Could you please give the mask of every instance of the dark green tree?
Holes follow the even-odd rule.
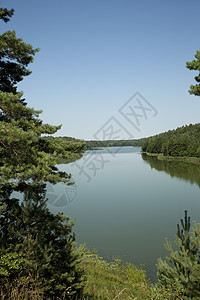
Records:
[[[72,299],[80,294],[82,286],[82,272],[79,268],[79,262],[81,255],[75,250],[74,245],[75,236],[72,232],[72,221],[60,214],[54,215],[46,208],[45,189],[45,183],[50,182],[54,184],[60,182],[70,183],[71,175],[58,169],[56,165],[59,159],[75,159],[85,147],[83,142],[72,142],[57,138],[48,138],[62,126],[53,126],[43,123],[39,116],[40,111],[29,108],[22,98],[22,93],[17,92],[17,83],[31,73],[27,65],[33,61],[33,56],[38,50],[16,38],[15,32],[6,32],[0,36],[0,181],[0,263],[1,271],[0,275],[1,289],[3,289],[6,277],[10,285],[16,278],[19,282],[29,276],[29,285],[33,287],[37,283],[45,295],[45,299],[55,299],[59,297],[66,299]],[[14,12],[1,8],[0,17],[3,21],[7,22]],[[14,191],[22,193],[23,201],[11,196]]]
[[[8,278],[11,283],[16,279],[22,283],[28,277],[30,278],[29,285],[34,284],[37,278],[37,285],[40,291],[42,291],[45,299],[53,299],[61,296],[65,299],[70,299],[81,294],[83,283],[83,273],[80,267],[81,256],[80,251],[75,249],[75,235],[71,232],[73,223],[69,218],[59,214],[55,215],[50,212],[47,207],[47,200],[45,197],[45,185],[38,186],[26,185],[23,195],[23,201],[20,203],[19,199],[10,196],[10,192],[6,188],[5,193],[1,193],[1,202],[5,205],[0,217],[0,245],[3,259],[6,256],[8,248],[12,255],[17,253],[19,256],[18,262],[15,262],[16,267],[7,274],[0,274],[1,286],[5,284]]]
[[[195,79],[197,83],[196,85],[191,85],[190,88],[189,93],[192,94],[197,95],[195,96],[200,96],[200,50],[196,52],[195,57],[197,59],[195,59],[190,62],[186,62],[186,67],[191,70],[195,70],[199,72],[199,73],[196,77],[195,75]]]

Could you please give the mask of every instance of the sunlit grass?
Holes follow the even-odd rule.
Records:
[[[83,262],[84,266],[85,273],[87,281],[84,290],[84,295],[83,299],[123,299],[123,300],[130,299],[149,299],[149,287],[147,283],[146,275],[144,270],[137,268],[133,265],[129,263],[123,264],[120,259],[115,259],[111,262],[106,261],[95,252],[87,251],[85,254]]]

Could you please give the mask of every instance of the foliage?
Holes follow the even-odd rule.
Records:
[[[182,295],[182,299],[200,299],[200,224],[197,225],[194,221],[194,226],[190,234],[190,218],[187,217],[187,212],[185,212],[185,221],[181,220],[182,229],[181,231],[179,225],[178,225],[176,237],[176,245],[178,246],[178,250],[173,250],[171,243],[170,244],[167,240],[165,245],[170,255],[167,259],[170,263],[170,265],[165,261],[160,260],[159,258],[157,267],[158,269],[158,278],[157,287],[166,289],[169,287],[175,291],[179,291]]]
[[[0,20],[1,18],[4,22],[8,22],[12,16],[14,12],[14,9],[9,10],[5,8],[3,9],[4,8],[0,8]]]
[[[175,130],[171,130],[148,138],[142,146],[142,151],[152,153],[161,154],[161,153],[165,156],[169,156],[178,157],[176,156],[200,157],[200,123],[192,125],[192,124],[180,127]]]
[[[15,189],[20,182],[32,181],[36,184],[46,181],[54,183],[62,181],[69,182],[71,175],[64,172],[60,172],[55,166],[59,159],[76,159],[77,153],[83,151],[84,144],[81,140],[79,143],[67,142],[60,139],[45,139],[44,136],[48,136],[57,132],[62,126],[53,126],[48,124],[44,124],[39,117],[40,111],[29,108],[22,97],[23,93],[17,93],[17,89],[16,84],[32,72],[28,69],[28,65],[33,62],[33,58],[38,49],[34,49],[31,45],[24,42],[21,38],[17,40],[15,32],[8,31],[0,35],[0,156],[1,160],[0,165],[0,171],[1,185],[10,185]],[[8,21],[14,10],[0,9],[0,16],[4,21]]]
[[[196,51],[195,58],[197,59],[195,59],[190,62],[186,62],[186,67],[191,70],[195,70],[199,71],[199,73],[196,77],[195,75],[195,79],[198,84],[194,85],[191,85],[190,88],[189,93],[192,94],[197,95],[195,96],[200,96],[200,50],[198,51]]]
[[[2,297],[14,299],[11,291],[23,299],[31,299],[31,297],[44,297],[44,299],[55,299],[59,297],[66,299],[71,299],[80,295],[82,290],[83,273],[80,264],[82,253],[75,248],[75,236],[72,232],[73,221],[61,214],[54,215],[47,209],[45,194],[45,182],[53,183],[62,182],[70,184],[71,175],[60,171],[56,166],[59,159],[75,159],[85,147],[83,142],[76,143],[58,138],[48,138],[62,127],[43,123],[39,117],[40,111],[29,108],[22,97],[22,93],[17,92],[17,83],[32,72],[27,67],[33,61],[33,57],[38,50],[33,48],[30,44],[24,43],[22,39],[16,38],[15,32],[8,31],[0,36],[0,177],[1,181],[0,188],[0,263],[1,269],[0,280]],[[0,9],[0,18],[6,23],[13,14],[13,10]],[[22,193],[22,200],[16,196],[16,192]],[[34,290],[38,291],[38,295],[29,293]]]
[[[22,268],[22,264],[23,260],[19,254],[20,253],[15,252],[11,252],[8,250],[6,250],[5,253],[1,252],[0,255],[0,277],[3,276],[8,276],[14,271],[19,270]]]
[[[0,79],[1,77],[0,84],[0,91],[7,92],[17,94],[17,89],[16,84],[22,80],[27,75],[31,74],[31,72],[28,68],[28,66],[33,60],[34,54],[40,50],[38,49],[33,49],[32,45],[26,43],[20,38],[16,38],[16,31],[8,31],[0,35]],[[14,12],[14,10],[9,10],[0,8],[0,17],[3,21],[7,22]]]
[[[167,300],[165,299],[173,300],[178,299],[183,300],[182,291],[183,290],[179,290],[175,285],[170,285],[163,287],[161,287],[156,284],[152,286],[151,286],[150,290],[151,298],[149,299],[154,300]]]
[[[18,199],[9,197],[7,190],[1,198],[1,202],[7,206],[0,215],[0,224],[1,236],[0,243],[1,251],[6,258],[6,252],[9,247],[13,252],[18,254],[23,263],[19,269],[18,267],[18,272],[5,274],[1,278],[1,284],[5,285],[8,277],[11,282],[18,278],[19,282],[23,283],[24,278],[31,276],[33,282],[29,281],[29,285],[33,284],[37,278],[37,287],[44,292],[45,299],[56,297],[60,297],[67,288],[68,293],[65,299],[72,299],[72,295],[81,293],[82,287],[83,273],[80,266],[81,252],[75,249],[75,235],[71,233],[73,223],[69,218],[59,214],[55,215],[50,212],[46,206],[45,191],[45,186],[34,186],[30,185],[25,188],[23,201],[20,203]],[[19,261],[15,263],[15,269],[17,269]]]
[[[43,137],[43,140],[47,141],[50,145],[55,147],[59,147],[59,149],[56,149],[62,154],[56,156],[57,164],[66,164],[75,161],[79,159],[83,156],[82,154],[85,150],[85,146],[86,144],[84,140],[77,139],[70,137],[57,137],[50,136],[46,137]]]
[[[72,158],[75,153],[79,152],[83,149],[84,145],[82,142],[78,143],[68,143],[60,139],[44,139],[41,135],[55,133],[61,126],[52,126],[48,124],[44,124],[38,117],[40,112],[26,106],[19,101],[21,94],[4,93],[0,91],[0,107],[3,120],[0,123],[0,155],[1,159],[0,168],[0,175],[2,184],[9,184],[15,187],[21,181],[26,181],[32,179],[36,184],[44,181],[48,181],[53,183],[61,181],[68,182],[71,176],[64,172],[60,172],[55,166],[59,158]]]
[[[124,299],[144,299],[146,300],[149,296],[149,290],[146,278],[145,272],[141,269],[136,268],[135,266],[129,263],[123,264],[120,259],[114,259],[113,261],[109,262],[105,260],[101,257],[94,251],[89,251],[87,250],[84,256],[83,264],[87,281],[84,290],[84,299]]]

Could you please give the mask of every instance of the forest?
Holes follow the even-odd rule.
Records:
[[[142,151],[149,153],[162,154],[165,156],[170,156],[174,157],[178,156],[183,157],[200,157],[200,123],[196,124],[191,124],[180,127],[174,130],[170,130],[168,131],[148,138],[142,146]]]

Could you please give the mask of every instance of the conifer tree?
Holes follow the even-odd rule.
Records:
[[[0,90],[0,106],[2,117],[0,124],[0,171],[1,185],[9,184],[14,188],[21,182],[31,180],[35,184],[47,181],[54,183],[61,181],[65,182],[69,182],[71,175],[60,171],[55,166],[59,158],[71,158],[76,157],[76,153],[82,151],[85,143],[75,143],[65,142],[60,139],[44,139],[42,135],[53,134],[62,126],[52,126],[48,124],[44,124],[38,117],[40,112],[26,106],[19,101],[21,94],[16,94],[1,92]]]
[[[79,268],[79,261],[82,257],[74,248],[75,236],[72,232],[72,223],[69,218],[60,214],[54,215],[46,208],[45,187],[46,182],[56,183],[61,182],[70,183],[71,175],[58,169],[56,165],[59,158],[74,159],[84,147],[84,143],[66,142],[62,139],[48,137],[58,131],[61,126],[53,126],[43,123],[39,117],[40,111],[29,108],[22,97],[22,93],[17,92],[17,83],[31,73],[27,65],[33,61],[33,56],[38,50],[16,38],[15,32],[6,32],[0,36],[0,182],[0,263],[2,267],[0,274],[1,289],[3,289],[6,279],[11,286],[14,279],[23,280],[29,276],[29,285],[34,287],[36,282],[45,295],[45,299],[55,299],[59,297],[63,299],[72,299],[81,293],[82,285],[82,272]],[[0,9],[0,18],[7,23],[14,10]],[[23,199],[22,201],[12,195],[13,191],[22,193]]]
[[[23,200],[20,205],[19,199],[11,197],[7,189],[4,194],[1,193],[1,200],[6,206],[0,217],[1,249],[3,254],[8,249],[13,253],[18,253],[20,260],[20,267],[9,274],[10,277],[0,276],[2,287],[8,277],[11,283],[15,278],[23,282],[29,275],[30,281],[30,285],[37,280],[38,287],[43,293],[45,299],[51,299],[63,296],[65,291],[68,291],[62,299],[73,299],[73,297],[80,295],[83,285],[83,273],[80,264],[81,256],[80,251],[75,249],[75,235],[71,232],[73,223],[69,218],[59,214],[55,215],[50,212],[46,206],[45,191],[45,185],[38,186],[26,185]]]
[[[191,85],[190,88],[189,93],[192,94],[197,95],[195,96],[200,96],[200,54],[200,50],[196,52],[195,57],[197,59],[195,59],[190,62],[186,62],[186,67],[191,70],[197,70],[199,73],[196,77],[195,75],[195,81],[196,79],[197,83],[196,85]]]
[[[16,94],[17,92],[17,88],[16,84],[21,81],[24,77],[29,75],[32,72],[28,69],[28,65],[33,61],[34,54],[40,50],[38,49],[33,49],[32,45],[26,43],[20,38],[16,38],[16,31],[8,31],[0,35],[0,90],[4,92],[8,92]],[[8,22],[14,13],[14,9],[8,10],[5,8],[0,8],[0,17],[4,22]]]
[[[23,78],[31,73],[27,66],[33,61],[34,54],[40,49],[33,49],[32,45],[25,43],[21,38],[17,39],[15,32],[8,31],[0,35],[0,171],[1,185],[10,184],[15,187],[21,182],[31,180],[36,184],[46,180],[55,183],[61,181],[69,183],[70,175],[64,172],[59,172],[55,166],[59,158],[76,158],[76,153],[82,151],[84,147],[84,142],[76,143],[65,142],[60,139],[44,139],[43,135],[51,135],[57,132],[62,126],[53,126],[43,123],[39,116],[40,111],[28,107],[22,97],[23,93],[18,93],[16,84],[22,80]],[[13,14],[13,10],[9,10],[0,8],[0,18],[6,23]]]
[[[176,245],[178,246],[178,250],[173,250],[171,243],[166,242],[165,246],[171,256],[166,258],[169,261],[170,265],[166,262],[159,258],[157,266],[158,272],[158,287],[166,289],[171,288],[172,293],[176,291],[180,292],[182,296],[182,299],[200,299],[200,224],[194,223],[194,227],[192,228],[192,232],[190,232],[190,218],[187,217],[187,212],[185,212],[185,220],[181,219],[182,230],[180,230],[179,224],[176,236]]]

